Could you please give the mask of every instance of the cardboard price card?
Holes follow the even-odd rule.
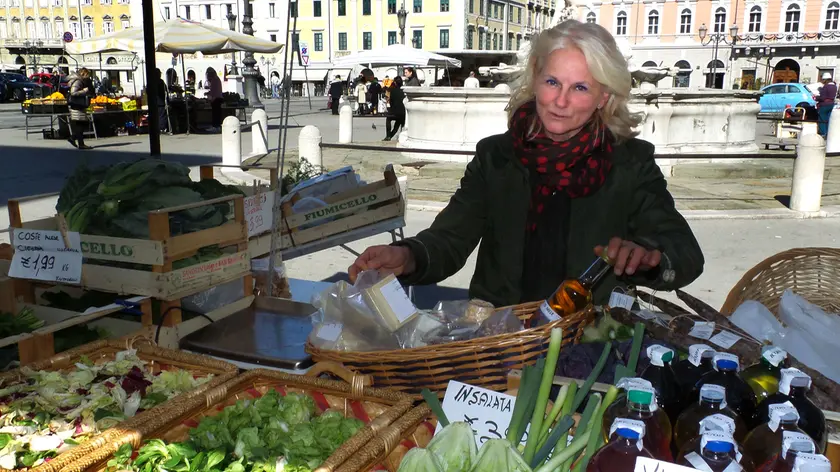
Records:
[[[273,218],[274,191],[268,191],[251,196],[244,199],[245,218],[248,225],[248,236],[251,237],[272,230]]]
[[[462,421],[470,424],[475,434],[476,443],[479,447],[489,439],[501,439],[506,437],[516,397],[452,380],[448,385],[442,404],[443,410],[450,422]],[[436,434],[443,428],[438,424]],[[523,438],[523,442],[527,440],[527,431]]]
[[[689,472],[696,471],[699,469],[696,469],[667,462],[657,460],[645,457],[637,457],[635,465],[634,472]]]
[[[59,231],[15,229],[13,233],[13,238],[15,251],[9,271],[9,275],[14,278],[31,279],[51,282],[70,283],[81,283],[82,257],[79,232],[66,232],[66,239]]]

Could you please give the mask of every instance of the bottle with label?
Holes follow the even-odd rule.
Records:
[[[714,349],[707,345],[703,344],[694,344],[689,347],[688,357],[676,363],[673,367],[674,374],[687,405],[690,403],[688,399],[696,384],[704,374],[714,369],[713,364],[713,358],[716,353]]]
[[[651,364],[641,373],[641,378],[650,381],[656,393],[656,399],[659,406],[664,409],[670,420],[674,424],[681,410],[682,404],[679,387],[676,381],[672,368],[672,363],[674,356],[674,351],[661,345],[652,345],[647,348],[647,354]]]
[[[686,442],[677,455],[676,461],[681,462],[688,453],[700,451],[701,443],[703,434],[711,432],[717,432],[728,436],[732,436],[736,430],[736,425],[734,420],[730,417],[719,413],[707,417],[700,421],[699,431],[694,438]],[[735,446],[736,454],[736,458],[745,471],[750,472],[754,469],[753,463],[744,453],[739,441],[736,441]]]
[[[627,390],[627,395],[610,405],[605,412],[602,425],[605,439],[609,439],[608,433],[613,422],[618,418],[626,418],[643,421],[645,425],[646,446],[655,459],[669,461],[672,457],[671,448],[672,427],[667,415],[656,403],[655,392],[649,381],[639,378],[625,378],[620,381],[617,386]]]
[[[612,268],[613,263],[605,252],[598,258],[576,279],[565,280],[550,297],[543,302],[540,307],[542,318],[549,322],[555,321],[584,309],[591,301],[593,288]]]
[[[699,397],[699,392],[703,385],[710,384],[719,385],[725,388],[727,405],[733,410],[740,415],[742,419],[747,425],[751,425],[754,417],[757,402],[754,392],[738,374],[739,364],[738,356],[726,353],[717,353],[713,359],[714,370],[705,374],[698,382],[692,394],[693,401],[697,401]]]
[[[757,409],[756,419],[759,424],[769,421],[769,406],[789,402],[795,407],[799,415],[798,427],[813,438],[816,445],[816,452],[821,453],[825,452],[827,441],[825,414],[806,395],[811,385],[811,377],[796,368],[781,369],[781,380],[779,384],[779,390],[760,403]]]
[[[779,382],[781,379],[781,370],[784,366],[783,363],[787,356],[787,352],[777,347],[767,346],[762,349],[762,355],[759,362],[745,369],[741,374],[746,383],[752,388],[759,402],[766,398],[777,391]]]
[[[799,454],[815,454],[815,446],[813,442],[807,434],[787,431],[783,433],[782,448],[780,454],[758,468],[756,472],[791,472],[796,458]]]
[[[653,458],[652,454],[645,447],[643,440],[645,436],[645,425],[642,421],[624,418],[617,418],[611,426],[609,434],[610,441],[594,455],[587,467],[586,472],[633,472],[637,457],[644,457]]]
[[[781,451],[783,443],[783,436],[785,432],[795,432],[805,434],[797,425],[799,417],[797,410],[790,402],[780,404],[769,405],[769,421],[753,429],[744,440],[743,446],[745,454],[758,468],[762,467],[777,456]]]
[[[793,472],[829,472],[832,470],[830,461],[824,455],[801,453],[796,456],[794,461]]]
[[[710,472],[738,472],[744,470],[738,461],[738,453],[734,438],[722,432],[707,432],[702,435],[698,451],[687,452],[680,462],[680,464],[694,468],[701,471]]]
[[[745,422],[727,405],[725,388],[715,384],[706,384],[700,388],[700,400],[680,414],[674,426],[674,440],[675,446],[678,451],[682,449],[688,441],[698,436],[700,423],[703,419],[713,415],[720,415],[730,418],[734,424],[733,436],[737,442],[742,441],[748,432]]]

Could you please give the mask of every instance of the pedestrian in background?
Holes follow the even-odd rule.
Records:
[[[838,91],[837,86],[834,82],[830,72],[826,72],[821,76],[823,85],[819,90],[819,95],[817,99],[817,107],[819,119],[818,126],[818,133],[825,138],[827,134],[830,116],[834,107]]]
[[[404,85],[408,87],[409,86],[421,86],[421,83],[418,77],[414,68],[409,67],[405,69],[405,76]]]
[[[406,113],[404,104],[405,94],[402,88],[403,83],[401,77],[396,77],[392,85],[389,102],[389,113],[386,119],[386,136],[382,141],[389,141],[395,137],[401,128],[405,125]]]
[[[475,72],[471,71],[468,78],[464,80],[464,88],[480,88],[480,83],[476,76]]]
[[[167,99],[168,95],[167,90],[167,86],[162,77],[162,73],[160,69],[156,69],[157,81],[157,97],[159,121],[159,131],[164,132],[168,131],[173,132],[173,130],[168,130],[167,109]]]
[[[330,106],[333,115],[339,115],[339,106],[340,100],[343,94],[344,89],[344,85],[340,75],[336,75],[334,81],[330,85],[329,90],[330,102]]]
[[[88,127],[88,120],[87,109],[89,108],[91,99],[94,95],[94,87],[91,80],[90,71],[86,68],[81,68],[74,74],[69,79],[70,90],[68,100],[68,105],[70,109],[70,123],[71,137],[67,140],[73,146],[83,150],[93,149],[84,143],[84,133]]]
[[[280,79],[278,75],[272,75],[270,81],[272,96],[275,99],[280,98],[280,92],[279,94],[280,84]]]
[[[382,92],[382,87],[379,83],[377,78],[373,77],[368,88],[368,93],[370,96],[370,105],[372,114],[377,114],[380,112],[379,107],[380,99]]]
[[[222,116],[223,94],[221,81],[214,68],[209,67],[206,72],[206,80],[209,85],[209,89],[206,93],[207,98],[210,100],[211,106],[212,126],[210,130],[211,132],[216,133],[220,132],[222,121]]]
[[[355,86],[354,93],[357,100],[358,107],[358,111],[359,115],[363,115],[367,113],[367,90],[366,77],[360,76]]]

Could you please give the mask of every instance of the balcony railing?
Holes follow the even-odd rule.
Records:
[[[9,38],[2,38],[0,41],[0,45],[7,48],[26,48],[33,47],[37,49],[52,48],[63,48],[64,43],[61,38],[45,39],[35,39],[34,41],[31,39]],[[29,44],[26,44],[28,40]],[[38,44],[35,42],[41,42]]]
[[[787,44],[815,43],[828,42],[836,42],[840,41],[840,31],[823,31],[821,32],[792,32],[770,33],[751,33],[743,34],[738,36],[738,43],[745,45],[760,44],[778,44],[782,45]]]

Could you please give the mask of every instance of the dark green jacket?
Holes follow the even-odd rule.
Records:
[[[463,267],[468,257],[480,242],[475,272],[470,285],[470,297],[483,299],[499,306],[521,303],[521,277],[523,269],[525,229],[531,194],[528,171],[515,156],[510,133],[485,138],[477,144],[475,157],[468,166],[460,186],[445,209],[438,215],[431,227],[397,244],[409,246],[416,260],[418,270],[400,279],[406,285],[423,285],[437,283],[453,275]],[[614,147],[613,165],[604,185],[593,196],[571,199],[569,239],[566,246],[568,277],[575,277],[588,267],[595,258],[593,247],[606,244],[613,236],[632,240],[650,249],[659,249],[663,254],[661,267],[618,280],[611,272],[597,287],[594,296],[596,303],[606,303],[615,286],[638,285],[660,290],[672,290],[689,284],[702,273],[705,258],[688,224],[675,208],[673,198],[667,190],[665,180],[653,157],[654,147],[646,141],[632,139]]]

